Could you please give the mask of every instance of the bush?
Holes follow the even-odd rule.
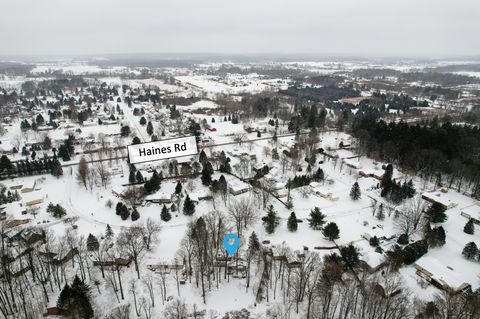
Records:
[[[51,203],[50,202],[47,208],[47,212],[51,214],[54,218],[60,218],[66,215],[66,210],[61,206],[59,204],[55,205]]]
[[[407,234],[401,234],[398,239],[397,242],[397,243],[402,245],[406,245],[410,242],[409,241]]]
[[[471,219],[465,224],[464,228],[464,232],[468,234],[473,235],[474,233],[474,226],[473,219]]]

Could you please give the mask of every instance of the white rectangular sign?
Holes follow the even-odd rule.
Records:
[[[129,160],[131,164],[160,160],[177,157],[193,155],[198,154],[197,144],[195,136],[190,136],[188,137],[174,138],[139,144],[128,145]]]

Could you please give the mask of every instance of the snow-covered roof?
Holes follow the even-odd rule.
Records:
[[[171,200],[171,195],[164,193],[159,192],[157,193],[151,194],[146,196],[145,199],[146,200]]]
[[[241,191],[246,189],[250,189],[251,186],[248,184],[241,181],[236,180],[232,180],[228,182],[228,185],[231,190],[235,192]]]
[[[383,254],[376,252],[372,249],[368,250],[362,253],[361,261],[362,260],[368,264],[371,268],[375,268],[382,264],[385,260],[385,256]]]
[[[458,288],[463,284],[468,282],[462,275],[451,268],[445,265],[435,258],[431,257],[421,257],[416,263],[416,265],[431,273],[431,278],[441,283],[443,283],[456,290]]]
[[[441,204],[447,208],[451,208],[457,206],[457,203],[454,202],[449,199],[446,194],[436,191],[434,192],[426,192],[422,194],[422,197],[430,201],[439,203]]]
[[[475,204],[470,206],[462,208],[461,211],[461,212],[470,216],[470,218],[474,218],[478,220],[480,220],[480,206],[479,204]]]

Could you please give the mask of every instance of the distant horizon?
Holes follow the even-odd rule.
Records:
[[[41,54],[37,55],[27,54],[0,54],[0,62],[29,62],[33,63],[52,62],[56,60],[69,60],[72,62],[79,62],[83,59],[90,63],[96,60],[114,61],[117,59],[125,59],[137,61],[141,60],[162,61],[160,60],[170,61],[211,60],[207,62],[219,62],[218,59],[228,59],[241,60],[235,62],[243,62],[242,59],[246,62],[269,60],[273,62],[317,62],[327,61],[338,62],[351,60],[366,61],[371,60],[381,62],[416,62],[425,61],[480,62],[480,54],[466,55],[440,55],[435,57],[419,55],[394,55],[339,53],[335,54],[323,53],[285,53],[279,52],[265,53],[261,52],[241,53],[215,52],[129,52],[131,53],[74,54]]]

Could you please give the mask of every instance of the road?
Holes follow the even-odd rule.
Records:
[[[217,144],[213,144],[198,146],[197,145],[198,149],[203,149],[216,147],[229,145],[240,144],[237,142],[232,141],[230,142],[226,142]],[[93,163],[106,161],[122,159],[125,159],[129,156],[121,156],[110,159],[111,158],[108,158],[101,159],[86,161],[89,163]],[[250,143],[263,140],[271,140],[272,138],[270,135],[269,137],[265,137],[247,140],[242,141],[241,143]],[[279,138],[291,137],[297,135],[294,133],[288,133],[290,134],[278,135],[277,138],[278,138],[281,139]],[[80,163],[76,162],[74,163],[66,163],[68,164],[63,163],[61,167],[66,167],[75,166],[79,164]],[[128,147],[124,146],[123,145],[122,149],[126,149]],[[300,133],[300,135],[309,134],[307,133]]]

